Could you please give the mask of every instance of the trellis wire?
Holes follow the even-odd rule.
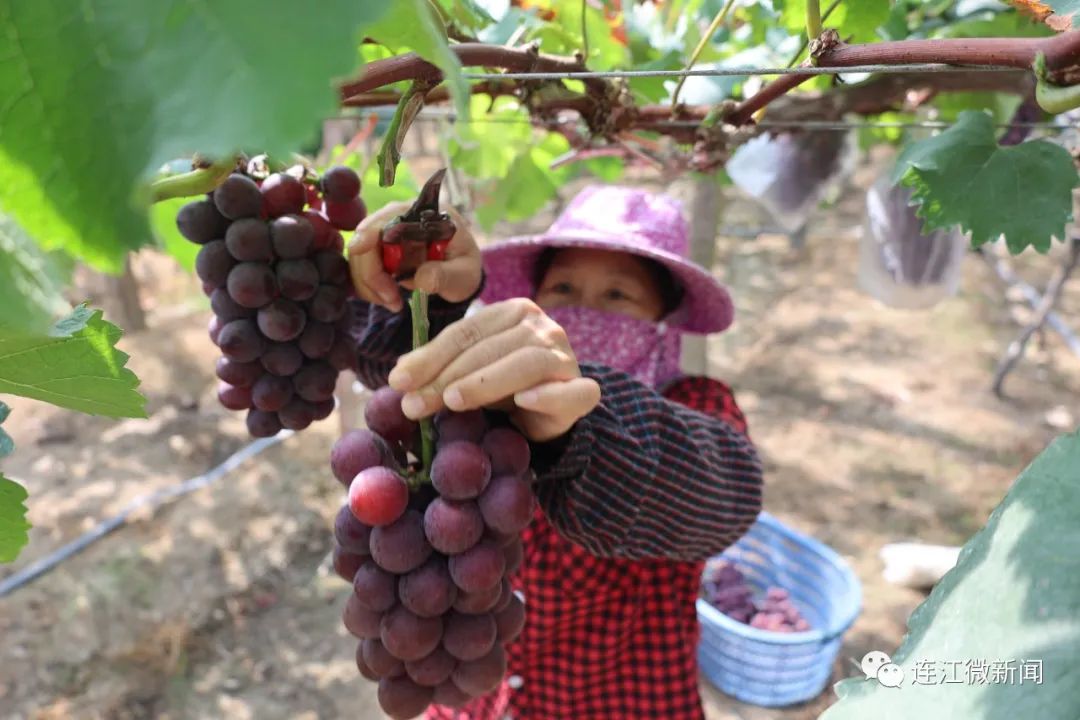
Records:
[[[465,80],[557,80],[602,79],[663,78],[748,76],[755,75],[830,75],[872,73],[935,73],[963,71],[968,72],[1030,72],[1026,69],[1009,66],[989,65],[957,65],[938,63],[914,63],[897,65],[879,64],[859,65],[844,67],[799,66],[793,67],[757,67],[749,66],[681,69],[677,70],[622,70],[598,71],[530,72],[482,73],[462,73]]]
[[[0,581],[0,598],[10,593],[49,571],[70,557],[80,552],[109,533],[125,524],[135,512],[147,506],[155,508],[167,501],[206,486],[224,476],[252,457],[292,436],[294,431],[283,430],[274,436],[253,441],[236,452],[216,467],[200,475],[176,485],[171,486],[140,496],[127,505],[117,514],[99,523],[79,537]]]

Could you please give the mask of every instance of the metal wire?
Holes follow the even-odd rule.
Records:
[[[893,65],[876,64],[841,67],[798,66],[794,67],[724,67],[671,70],[623,70],[601,71],[535,72],[481,73],[464,73],[463,77],[468,80],[540,80],[654,78],[719,77],[765,75],[829,75],[875,73],[937,73],[963,70],[967,72],[1030,72],[1026,69],[1007,66],[979,65],[954,65],[938,63],[917,63],[915,64]]]

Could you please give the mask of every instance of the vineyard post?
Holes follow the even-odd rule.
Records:
[[[713,270],[716,260],[717,237],[725,202],[719,170],[706,173],[693,173],[687,180],[689,199],[687,203],[687,212],[690,224],[690,258],[709,271]],[[706,374],[708,370],[708,345],[706,336],[688,335],[683,338],[682,353],[682,367],[685,373]]]

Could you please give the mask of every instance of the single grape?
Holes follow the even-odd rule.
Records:
[[[331,243],[328,249],[338,254],[344,254],[344,240],[340,232],[335,230],[332,235],[331,239]]]
[[[473,696],[469,695],[459,688],[451,681],[446,681],[437,686],[435,689],[432,702],[440,706],[460,709],[473,700]]]
[[[214,240],[203,245],[196,256],[195,267],[197,276],[202,280],[205,285],[215,289],[223,287],[227,281],[228,275],[235,263],[222,240]]]
[[[489,588],[499,583],[505,571],[505,557],[500,547],[486,540],[481,540],[477,545],[458,555],[451,556],[447,562],[451,576],[458,587],[466,592],[478,592]]]
[[[423,533],[422,516],[415,510],[407,509],[397,520],[387,525],[371,522],[375,526],[371,536],[370,543],[372,556],[379,565],[391,573],[405,574],[421,566],[433,552]],[[353,490],[350,486],[350,503],[355,515],[357,503],[353,503]],[[366,471],[360,474],[352,487],[366,474],[372,471]],[[386,517],[395,506],[387,508]],[[362,521],[366,521],[364,517],[357,515]],[[480,563],[474,562],[469,568]],[[468,579],[475,579],[469,575]]]
[[[304,217],[297,215],[287,215],[274,219],[270,225],[270,235],[274,251],[279,258],[286,259],[298,259],[303,258],[310,254],[313,248],[314,238],[314,231],[311,225]]]
[[[522,475],[529,467],[531,459],[530,447],[525,437],[515,430],[510,428],[496,428],[487,432],[482,441],[481,446],[490,457],[493,475]]]
[[[217,209],[212,201],[207,199],[191,202],[184,205],[179,211],[176,219],[177,227],[182,236],[195,244],[204,244],[223,237],[229,222]]]
[[[463,591],[459,591],[452,608],[460,613],[473,614],[483,614],[494,610],[502,597],[504,579],[503,583],[497,584],[487,589],[472,593],[467,593]]]
[[[234,173],[224,180],[212,193],[213,201],[219,212],[225,217],[233,220],[257,217],[262,209],[262,197],[259,186],[251,179],[239,173]]]
[[[208,323],[208,334],[212,342],[216,345],[218,345],[221,330],[225,323],[219,316],[213,314]]]
[[[429,654],[438,646],[443,634],[443,623],[440,617],[422,618],[412,613],[401,606],[397,606],[384,614],[380,624],[380,638],[385,646],[394,656],[406,661],[418,660]]]
[[[458,661],[443,648],[438,646],[433,652],[421,659],[405,663],[405,671],[412,680],[421,686],[434,687],[448,681]]]
[[[353,580],[354,592],[362,604],[371,610],[379,612],[387,611],[397,603],[396,589],[397,585],[397,576],[382,569],[372,560],[367,560],[356,572]]]
[[[494,615],[497,628],[497,642],[501,644],[507,644],[516,639],[524,627],[526,618],[525,606],[516,595],[511,594],[511,598],[506,607],[498,611]]]
[[[230,254],[238,261],[270,262],[273,258],[273,252],[268,224],[263,220],[255,218],[246,218],[232,223],[225,234],[225,243]]]
[[[312,318],[320,322],[334,323],[345,313],[347,297],[343,288],[332,285],[322,284],[317,290],[314,296],[307,301],[307,309]]]
[[[532,519],[534,511],[534,496],[531,487],[515,475],[502,475],[493,478],[478,499],[477,502],[486,525],[494,531],[511,535],[519,533],[527,527]]]
[[[219,379],[233,386],[244,388],[250,388],[264,373],[262,366],[256,362],[242,363],[234,362],[224,357],[219,357],[216,362],[216,374]]]
[[[328,418],[335,408],[335,402],[332,398],[322,401],[312,403],[313,408],[313,416],[315,421],[319,421]]]
[[[320,279],[319,272],[314,262],[308,259],[301,259],[297,260],[283,260],[278,262],[275,268],[277,282],[283,296],[291,300],[300,301],[307,300],[315,294]]]
[[[366,216],[367,212],[365,204],[361,198],[356,197],[347,202],[340,202],[325,201],[323,211],[332,226],[340,230],[353,231]]]
[[[380,680],[377,695],[380,706],[385,713],[395,720],[406,720],[414,718],[424,712],[433,698],[433,688],[419,686],[406,675],[394,677],[386,677]]]
[[[269,373],[282,377],[291,377],[302,367],[304,360],[303,356],[298,347],[293,343],[268,343],[268,347],[260,359],[262,367]]]
[[[503,550],[506,567],[505,574],[509,576],[514,574],[520,567],[524,558],[524,549],[523,544],[520,539],[516,539],[508,545],[503,546]]]
[[[441,553],[452,555],[464,552],[478,543],[484,531],[483,517],[475,502],[469,501],[455,501],[440,497],[432,501],[424,513],[424,526],[425,534],[432,546]]]
[[[457,590],[452,581],[444,559],[438,556],[432,556],[420,567],[404,575],[398,580],[397,593],[403,607],[421,617],[437,617],[448,611],[454,604]]]
[[[277,434],[283,427],[280,423],[276,414],[272,413],[268,413],[255,409],[253,409],[248,412],[246,419],[246,423],[249,434],[255,437],[270,437]]]
[[[505,575],[501,583],[501,590],[499,598],[491,612],[498,613],[508,607],[514,596],[512,585]]]
[[[355,368],[357,359],[353,344],[348,337],[339,334],[326,358],[327,362],[338,371],[341,372]]]
[[[477,660],[489,653],[495,644],[497,631],[495,620],[491,614],[465,614],[451,611],[443,620],[444,627],[442,645],[449,653],[459,660],[468,661]]]
[[[438,436],[438,443],[440,447],[459,441],[469,442],[479,445],[487,431],[487,422],[483,411],[479,409],[460,413],[444,410],[435,414],[434,421]]]
[[[313,250],[326,250],[331,246],[333,238],[336,232],[324,215],[316,209],[305,210],[303,216],[309,223],[312,227],[313,233]]]
[[[278,417],[283,427],[296,431],[305,429],[315,420],[316,409],[312,404],[298,397],[294,396],[278,413]]]
[[[466,662],[460,662],[452,674],[451,679],[456,686],[465,692],[473,696],[480,696],[492,691],[499,686],[506,672],[507,664],[505,653],[501,645],[496,644],[488,654],[477,660]]]
[[[389,447],[381,437],[367,429],[350,430],[335,442],[330,452],[330,463],[333,474],[347,488],[356,476],[364,470],[386,464],[391,458]]]
[[[264,374],[254,385],[251,391],[251,401],[260,410],[268,412],[276,412],[280,410],[292,399],[293,389],[290,379],[269,374]]]
[[[266,178],[261,185],[261,190],[265,212],[271,218],[302,212],[306,199],[306,191],[304,185],[293,176],[283,173],[275,173]]]
[[[249,409],[252,405],[252,392],[250,388],[235,387],[224,382],[219,383],[217,394],[219,402],[227,409],[236,411]]]
[[[258,327],[267,338],[274,341],[285,342],[293,340],[300,336],[306,324],[306,316],[302,308],[295,302],[282,298],[277,298],[259,310],[257,316]]]
[[[355,637],[363,639],[380,637],[383,614],[371,611],[363,606],[355,595],[350,593],[343,610],[343,623],[348,631]]]
[[[356,572],[363,563],[368,559],[367,556],[360,555],[348,552],[339,547],[335,547],[333,551],[333,565],[336,573],[343,579],[351,583]]]
[[[314,260],[318,273],[319,279],[324,283],[332,285],[345,285],[349,279],[349,268],[348,261],[338,253],[325,250],[314,255]]]
[[[325,357],[331,348],[335,339],[335,330],[333,325],[325,323],[310,322],[305,328],[298,341],[298,346],[304,355],[311,359],[317,359]]]
[[[368,638],[362,641],[362,652],[365,663],[379,678],[391,677],[403,674],[405,670],[404,663],[389,653],[378,638]]]
[[[254,322],[249,319],[232,320],[223,327],[219,336],[219,346],[223,354],[230,360],[237,362],[251,362],[259,358],[264,349],[265,342]]]
[[[349,505],[354,515],[361,521],[374,527],[389,525],[401,518],[407,507],[409,492],[408,487],[404,479],[390,468],[383,466],[368,467],[358,473],[348,486]],[[394,570],[384,565],[395,572],[406,572],[407,570]]]
[[[278,295],[278,289],[275,276],[269,265],[259,262],[241,262],[230,271],[227,281],[228,293],[235,302],[246,308],[260,308],[266,305]]]
[[[340,203],[346,203],[359,195],[361,184],[359,176],[350,168],[343,166],[336,166],[326,170],[321,179],[320,186],[325,200]]]
[[[485,490],[491,478],[491,464],[485,452],[477,445],[463,440],[440,447],[432,463],[431,472],[431,482],[442,495],[450,499],[463,500],[475,498]]]
[[[245,307],[240,305],[233,300],[225,288],[218,288],[213,291],[210,296],[210,303],[212,311],[224,322],[245,318],[254,317],[256,311],[254,309]]]
[[[336,387],[338,372],[326,362],[320,361],[307,362],[293,377],[294,388],[299,396],[310,403],[321,402],[331,398]]]
[[[362,640],[357,644],[356,657],[356,663],[361,676],[370,681],[377,682],[381,679],[367,664],[363,657],[364,640]]]
[[[339,510],[335,518],[334,531],[335,539],[339,547],[345,551],[357,555],[370,555],[369,541],[372,528],[355,518],[347,504],[344,504]]]
[[[406,445],[410,444],[418,430],[417,423],[405,416],[401,408],[402,394],[387,385],[375,391],[369,399],[364,410],[364,416],[367,426],[391,443]]]

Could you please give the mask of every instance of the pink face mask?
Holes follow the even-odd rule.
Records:
[[[668,328],[664,322],[655,322],[578,306],[567,306],[544,311],[566,331],[571,346],[579,362],[593,362],[626,372],[651,388],[660,389],[671,380],[680,375],[681,332]]]

